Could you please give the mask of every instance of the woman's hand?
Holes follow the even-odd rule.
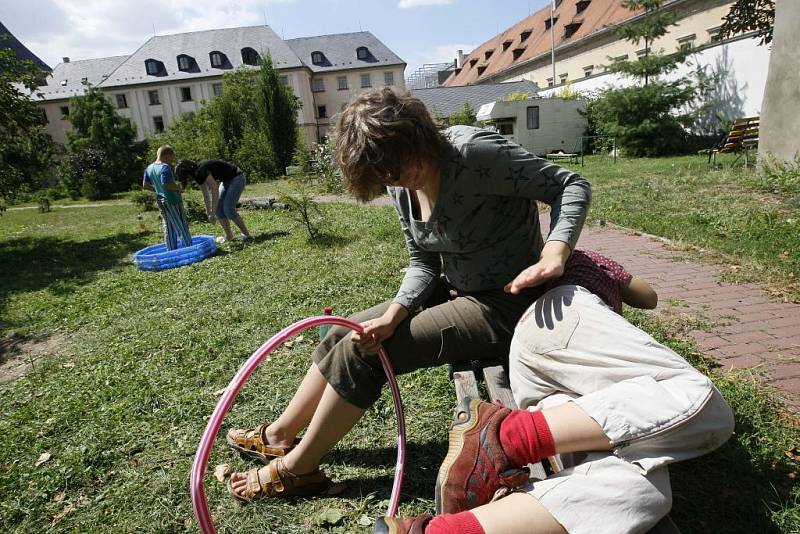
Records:
[[[381,344],[393,335],[399,323],[408,316],[407,310],[399,304],[393,303],[385,313],[380,317],[362,322],[361,324],[364,329],[363,333],[353,332],[351,335],[351,340],[358,345],[361,351],[368,354],[373,354],[377,352]]]
[[[505,292],[513,294],[518,294],[523,288],[536,286],[542,284],[548,280],[562,276],[564,271],[564,267],[571,252],[570,248],[566,243],[559,241],[549,241],[544,246],[538,262],[522,271],[515,279],[504,287]]]

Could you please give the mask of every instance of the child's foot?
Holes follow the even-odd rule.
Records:
[[[273,458],[284,456],[296,446],[301,441],[297,437],[289,444],[270,442],[266,435],[269,423],[264,423],[254,428],[246,429],[237,429],[233,428],[228,431],[226,438],[228,445],[233,449],[248,457],[256,459],[267,465]]]
[[[246,472],[233,473],[228,482],[228,489],[234,498],[247,502],[251,502],[273,497],[311,496],[319,494],[331,488],[331,480],[318,468],[310,473],[298,475],[290,472],[285,466],[282,458],[275,458],[266,466],[259,469],[253,468]]]

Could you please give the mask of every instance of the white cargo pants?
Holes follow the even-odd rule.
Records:
[[[544,480],[532,482],[526,490],[540,501],[570,533],[607,533],[645,532],[671,509],[671,494],[667,464],[693,458],[709,452],[723,444],[733,432],[734,423],[731,409],[711,381],[674,352],[608,308],[599,297],[579,286],[560,286],[546,293],[531,306],[519,321],[511,344],[509,370],[511,387],[519,407],[535,410],[573,401],[598,423],[612,442],[614,450],[572,456],[578,463]]]

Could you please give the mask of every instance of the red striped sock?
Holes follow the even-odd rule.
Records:
[[[548,424],[541,411],[513,410],[501,423],[499,431],[500,442],[510,462],[513,467],[522,467],[530,463],[534,463],[555,454],[555,444]]]
[[[482,527],[472,512],[468,511],[464,511],[456,514],[447,514],[434,517],[427,525],[424,531],[425,534],[450,534],[454,533],[463,534],[485,534]]]

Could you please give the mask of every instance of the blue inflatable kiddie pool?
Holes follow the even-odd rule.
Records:
[[[147,247],[135,253],[134,261],[138,269],[148,271],[158,271],[183,266],[200,261],[214,254],[217,249],[214,237],[206,235],[192,236],[192,245],[174,250],[167,250],[164,243]]]

